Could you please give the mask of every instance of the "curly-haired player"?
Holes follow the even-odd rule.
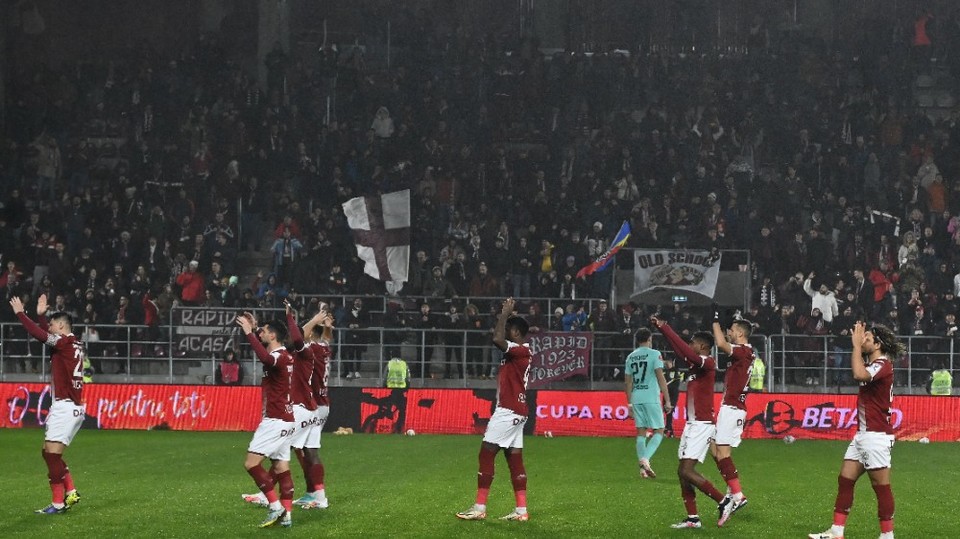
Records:
[[[894,499],[890,484],[891,454],[894,438],[890,421],[890,410],[893,399],[893,361],[903,353],[904,349],[890,329],[876,324],[868,328],[861,322],[856,322],[851,334],[852,344],[851,367],[854,379],[860,384],[857,404],[858,430],[845,454],[838,479],[838,491],[835,503],[833,523],[830,529],[820,533],[808,534],[810,539],[842,539],[847,518],[853,503],[855,484],[864,473],[868,474],[877,497],[878,515],[881,532],[880,539],[893,539]]]

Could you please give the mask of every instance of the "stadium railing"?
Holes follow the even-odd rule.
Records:
[[[411,387],[494,387],[501,354],[490,343],[490,331],[398,328],[336,329],[330,385],[335,386],[350,385],[383,386],[386,363],[395,356],[404,359],[411,369]],[[245,373],[244,384],[259,384],[262,371],[234,325],[158,327],[97,324],[97,337],[82,324],[74,328],[87,344],[96,383],[160,383],[213,384],[217,366],[226,348],[238,350]],[[753,336],[750,341],[767,366],[765,389],[772,391],[818,393],[855,392],[857,387],[849,373],[850,348],[846,337],[779,334]],[[954,339],[925,336],[900,336],[908,351],[895,363],[897,392],[923,394],[931,371],[941,366],[953,371],[957,363]],[[633,348],[630,334],[594,332],[590,348],[590,367],[586,375],[549,383],[543,387],[555,389],[622,389],[623,360]],[[0,381],[44,381],[48,379],[47,352],[16,323],[0,323]],[[359,379],[348,379],[347,361],[355,353],[359,359]],[[717,384],[721,387],[726,365],[726,357],[719,357]],[[662,350],[670,350],[660,335],[655,336],[654,346]],[[214,325],[226,319],[226,314],[220,318],[207,321]],[[428,362],[420,363],[421,354],[431,356]],[[261,319],[269,313],[259,310]],[[275,308],[270,314],[283,313]]]

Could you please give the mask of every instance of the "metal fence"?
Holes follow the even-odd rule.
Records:
[[[331,368],[331,385],[344,385],[359,371],[358,383],[365,385],[383,385],[387,360],[396,356],[407,361],[415,387],[482,387],[492,384],[499,366],[500,354],[491,343],[491,331],[396,328],[379,327],[347,330],[335,329],[334,358]],[[185,328],[98,325],[96,335],[84,325],[77,325],[75,331],[86,343],[93,368],[101,374],[100,382],[213,384],[217,366],[225,348],[211,349],[205,354],[188,353],[177,348],[177,339],[183,337]],[[767,366],[767,389],[773,391],[822,392],[850,392],[856,389],[849,367],[851,350],[847,336],[754,335],[750,341]],[[931,371],[939,367],[955,371],[957,347],[953,339],[924,336],[901,336],[907,347],[907,354],[895,359],[896,383],[899,393],[923,393]],[[48,379],[47,352],[16,323],[0,323],[0,380],[38,381]],[[592,389],[620,389],[624,357],[633,349],[632,334],[594,332],[589,376],[554,383],[552,387]],[[223,332],[228,348],[237,350],[245,373],[244,384],[260,383],[261,369],[241,334],[233,329]],[[653,344],[662,350],[670,350],[663,338],[657,334]],[[719,357],[718,385],[726,368],[726,357]]]

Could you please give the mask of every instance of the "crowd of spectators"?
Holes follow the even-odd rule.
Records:
[[[752,250],[750,315],[762,333],[842,334],[858,318],[889,323],[901,334],[955,336],[960,258],[960,111],[935,117],[912,100],[915,75],[938,76],[902,42],[880,40],[860,55],[833,54],[823,42],[797,38],[733,53],[540,53],[535,37],[511,43],[461,27],[448,28],[421,11],[397,28],[396,55],[389,69],[366,58],[362,47],[325,46],[313,62],[276,50],[267,58],[267,87],[262,89],[238,66],[228,61],[216,35],[205,35],[177,58],[163,58],[145,44],[120,55],[74,65],[23,65],[7,79],[8,136],[0,146],[0,183],[5,187],[0,214],[1,287],[7,296],[46,294],[87,324],[161,321],[172,305],[278,306],[290,294],[383,294],[383,286],[364,275],[339,205],[352,196],[412,189],[412,258],[409,278],[399,295],[423,299],[424,309],[447,310],[453,298],[511,295],[570,299],[565,313],[545,313],[547,328],[623,330],[615,321],[674,310],[668,306],[633,304],[611,306],[608,322],[578,310],[581,299],[608,297],[611,271],[578,280],[576,272],[605,250],[624,219],[634,230],[628,246]],[[237,258],[240,250],[267,250],[272,264],[252,282],[240,282]]]

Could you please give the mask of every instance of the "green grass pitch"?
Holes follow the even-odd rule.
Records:
[[[0,538],[25,537],[288,537],[559,537],[802,537],[829,527],[837,474],[846,442],[801,441],[789,446],[779,441],[746,440],[734,454],[750,504],[721,529],[716,528],[716,505],[698,494],[704,529],[672,530],[669,525],[685,517],[675,474],[677,440],[665,440],[653,462],[659,478],[645,481],[638,477],[631,438],[526,438],[530,522],[502,522],[496,519],[512,510],[513,498],[505,460],[500,457],[488,507],[489,519],[483,522],[460,522],[453,514],[470,506],[474,497],[479,436],[324,435],[322,454],[327,470],[327,492],[332,505],[326,510],[295,510],[293,529],[256,529],[265,511],[243,504],[239,494],[254,491],[253,482],[241,467],[250,433],[81,431],[67,454],[83,501],[66,514],[49,516],[31,513],[49,502],[45,468],[40,456],[41,430],[0,430]],[[898,537],[960,537],[960,491],[956,467],[960,445],[901,442],[894,449],[894,488]],[[846,537],[878,537],[875,496],[865,476],[859,483]],[[719,488],[724,487],[715,466],[709,461],[699,467]],[[304,488],[298,464],[292,463],[298,496]]]

